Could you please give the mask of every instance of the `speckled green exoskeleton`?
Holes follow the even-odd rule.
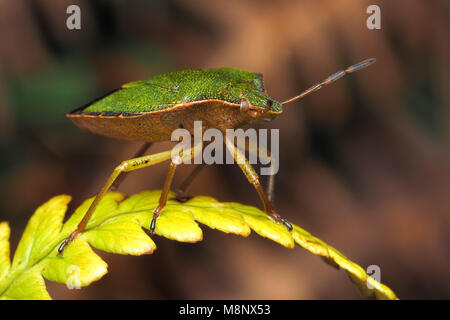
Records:
[[[146,142],[133,159],[124,161],[116,168],[97,194],[94,200],[76,229],[58,248],[61,254],[66,245],[83,231],[100,200],[110,188],[117,188],[125,173],[171,159],[167,177],[160,197],[159,204],[154,211],[150,227],[151,233],[155,230],[157,219],[165,205],[177,164],[171,157],[171,150],[155,154],[142,156],[152,142],[170,141],[172,132],[179,128],[184,128],[193,134],[194,121],[202,121],[203,129],[216,128],[223,132],[227,129],[248,127],[258,122],[271,120],[282,113],[282,106],[302,98],[349,73],[362,69],[373,63],[376,59],[368,59],[336,73],[293,98],[280,102],[269,96],[265,90],[261,74],[229,68],[186,70],[157,75],[148,79],[129,83],[114,91],[66,115],[77,125],[94,133],[118,139]],[[257,174],[246,158],[244,163],[238,163],[248,180],[255,188],[269,217],[276,222],[282,223],[291,231],[292,225],[276,213],[271,202],[275,177],[270,175],[266,193],[262,187]],[[198,172],[201,166],[195,168],[191,174],[185,181],[177,193],[179,199],[184,198],[183,194]],[[225,144],[229,151],[236,158],[239,152],[234,143],[225,137]],[[193,147],[189,154],[184,156],[193,157],[195,152]]]

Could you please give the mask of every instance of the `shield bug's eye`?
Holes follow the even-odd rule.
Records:
[[[243,94],[239,94],[241,95],[239,96],[241,100],[240,105],[240,111],[242,112],[246,112],[249,108],[249,104],[245,97],[244,98]]]

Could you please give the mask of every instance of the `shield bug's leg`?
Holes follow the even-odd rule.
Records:
[[[234,145],[234,141],[225,136],[224,140],[226,146],[238,164],[245,175],[248,181],[253,185],[257,192],[264,206],[264,211],[268,214],[270,218],[277,222],[283,223],[290,231],[293,229],[292,225],[286,220],[276,213],[272,205],[262,187],[257,174],[249,162],[238,148]]]
[[[170,164],[168,174],[165,181],[164,186],[161,193],[158,206],[154,209],[153,215],[150,226],[150,233],[154,233],[156,226],[156,221],[160,214],[167,201],[167,197],[169,192],[177,165],[173,160]]]
[[[176,199],[181,202],[182,202],[189,200],[186,198],[186,193],[192,183],[203,168],[204,168],[205,164],[201,163],[201,164],[197,165],[196,164],[194,169],[178,188],[175,191],[176,195]],[[191,145],[195,144],[194,138],[192,136]],[[210,143],[206,143],[207,146]],[[199,151],[194,151],[197,152]]]
[[[201,151],[201,142],[197,145],[193,147],[187,154],[183,155],[172,156],[172,160],[170,164],[169,170],[160,197],[158,206],[155,208],[150,226],[150,231],[153,235],[156,227],[156,222],[162,210],[166,204],[168,195],[173,179],[177,165],[178,165],[189,159],[193,158],[197,153]]]
[[[111,187],[111,190],[117,190],[128,174],[127,172],[123,172],[122,174],[118,176],[118,177],[114,182]],[[152,143],[148,142],[146,143],[144,143],[138,151],[133,157],[133,158],[137,158],[143,156],[146,151],[151,147]]]
[[[194,169],[178,188],[175,191],[176,195],[176,199],[181,202],[184,202],[188,200],[188,198],[186,194],[192,183],[205,166],[205,162],[197,165],[196,164]],[[213,142],[204,142],[204,145],[208,145]],[[191,143],[194,144],[194,140],[192,140]]]
[[[275,182],[275,178],[276,174],[272,173],[268,176],[268,178],[266,188],[266,193],[270,202],[274,205],[274,196]],[[262,156],[266,162],[270,163],[272,167],[274,165],[274,161],[276,161],[267,150],[256,144],[259,156]],[[250,147],[249,152],[256,150],[251,147]],[[253,141],[249,143],[254,143]]]
[[[185,201],[186,197],[186,193],[194,180],[198,175],[205,165],[203,162],[202,164],[196,165],[189,175],[183,182],[176,191],[175,190],[177,196],[177,200],[182,202]]]
[[[308,89],[298,95],[283,102],[282,101],[282,105],[284,105],[300,99],[320,89],[326,85],[330,84],[339,79],[345,75],[362,69],[367,67],[372,64],[377,60],[373,58],[363,61],[351,66],[344,70],[339,71],[330,76],[321,82],[314,85]]]
[[[119,166],[118,165],[97,194],[81,221],[78,225],[76,230],[71,233],[62,243],[58,249],[60,256],[63,252],[64,248],[80,234],[85,228],[100,201],[120,174],[124,172],[127,172],[143,168],[165,161],[171,159],[172,154],[172,150],[163,152],[123,161]],[[194,148],[192,148],[187,151],[188,156],[192,156]]]
[[[275,160],[271,155],[269,151],[259,145],[250,139],[246,139],[244,143],[240,140],[243,138],[236,134],[236,138],[238,142],[241,141],[241,145],[245,145],[245,149],[250,153],[252,153],[258,157],[263,157],[264,161],[273,165]],[[274,196],[275,178],[275,174],[269,174],[266,189],[266,193],[270,202],[274,205]]]
[[[270,174],[272,175],[269,175],[266,188],[266,192],[268,196],[269,201],[272,203],[274,203],[274,198],[275,180],[275,174]]]

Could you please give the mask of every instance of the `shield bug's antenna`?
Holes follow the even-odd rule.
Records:
[[[351,66],[344,70],[339,71],[330,76],[323,81],[314,85],[308,89],[298,95],[283,102],[282,101],[282,105],[284,105],[300,99],[320,89],[324,86],[334,82],[339,79],[345,75],[362,69],[367,67],[375,62],[376,60],[375,58],[371,58],[358,63]]]

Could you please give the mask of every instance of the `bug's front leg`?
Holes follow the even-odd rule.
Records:
[[[266,162],[271,164],[271,167],[275,165],[276,158],[272,157],[272,155],[264,148],[259,145],[251,139],[246,140],[238,135],[236,135],[236,140],[237,138],[238,145],[244,145],[246,150],[257,157],[263,158]],[[275,173],[272,171],[268,178],[266,188],[266,194],[270,202],[274,205],[274,199],[275,177]]]
[[[249,162],[238,148],[234,145],[234,141],[225,136],[224,141],[226,146],[245,175],[248,181],[253,185],[257,192],[262,202],[263,202],[264,210],[274,221],[279,222],[283,224],[291,231],[293,228],[291,224],[287,220],[283,218],[278,214],[277,214],[265,192],[259,180],[259,177]]]

